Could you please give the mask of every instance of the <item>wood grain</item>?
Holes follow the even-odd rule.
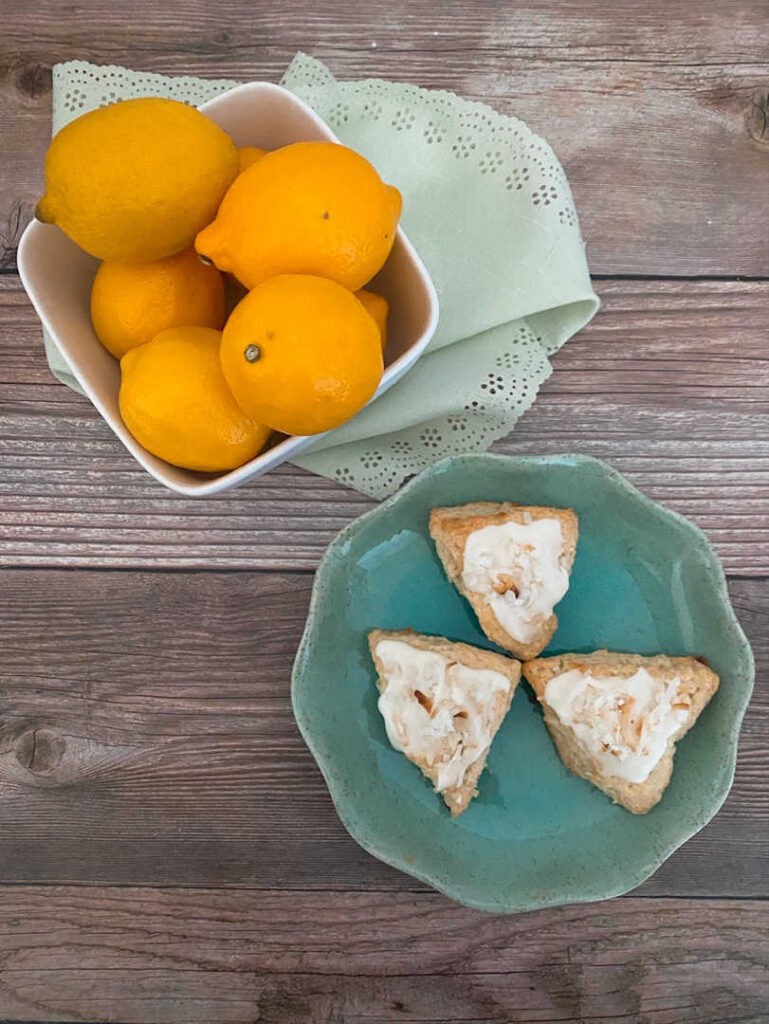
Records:
[[[203,0],[131,1],[131,30],[127,33],[125,8],[105,0],[85,0],[63,14],[58,0],[1,0],[3,39],[0,45],[0,133],[4,141],[4,172],[0,192],[0,264],[12,268],[16,243],[40,192],[43,155],[50,135],[51,67],[57,60],[80,59],[128,65],[136,69],[219,78],[277,80],[298,48],[326,60],[340,79],[379,76],[455,91],[521,117],[549,140],[564,163],[575,192],[594,273],[608,274],[731,275],[768,276],[769,242],[761,214],[761,199],[769,190],[769,154],[763,117],[757,118],[769,93],[769,9],[763,0],[735,0],[704,6],[695,0],[670,5],[666,0],[598,0],[576,5],[564,0],[532,0],[524,6],[481,0],[460,4],[452,0],[415,0],[397,11],[336,0],[314,6],[298,0],[281,3],[279,18],[271,4],[224,0],[212,5]]]
[[[571,180],[594,274],[769,278],[769,238],[763,213],[769,186],[769,8],[764,0],[724,0],[720,4],[659,0],[530,0],[524,5],[487,0],[415,0],[393,5],[222,0],[0,2],[0,138],[0,535],[0,1017],[16,1020],[308,1024],[606,1021],[675,1024],[766,1021],[769,1002],[769,803],[769,418],[769,281],[599,281],[604,310],[560,355],[538,402],[497,450],[520,454],[574,450],[605,458],[649,494],[690,516],[710,533],[731,573],[730,595],[757,655],[757,688],[744,724],[735,785],[720,814],[630,898],[500,919],[464,910],[364,853],[345,833],[291,715],[287,684],[318,558],[335,532],[373,503],[339,485],[286,466],[238,492],[196,503],[170,495],[137,468],[87,402],[52,381],[43,360],[39,326],[14,274],[16,244],[39,193],[50,127],[51,67],[73,57],[174,74],[276,80],[299,48],[322,58],[343,79],[375,75],[458,92],[524,118],[553,144]]]
[[[495,450],[519,455],[577,451],[606,459],[652,497],[693,518],[714,540],[729,571],[743,575],[769,575],[769,361],[767,357],[769,282],[643,282],[619,280],[597,282],[604,306],[595,319],[554,358],[554,372],[532,408]],[[38,321],[17,283],[7,277],[0,288],[0,467],[0,565],[313,569],[333,534],[374,503],[343,486],[286,465],[230,494],[197,501],[168,493],[139,468],[88,402],[54,381],[44,361]]]
[[[575,1020],[669,1024],[764,1021],[769,997],[769,902],[627,899],[511,917],[486,916],[455,906],[437,894],[235,892],[41,887],[6,889],[0,910],[0,996],[5,1012],[22,1019],[152,1022],[327,1024],[462,1022],[502,1024]]]
[[[0,571],[0,649],[4,652],[0,692],[0,882],[90,882],[129,884],[403,890],[424,890],[424,886],[372,859],[349,838],[335,814],[321,777],[294,724],[289,699],[289,673],[304,622],[311,584],[309,575],[261,573],[158,573],[45,570]],[[769,661],[769,580],[733,581],[732,598],[757,651],[759,683],[744,726],[735,787],[719,815],[705,831],[685,846],[640,891],[647,895],[769,896],[769,874],[765,840],[769,817],[764,786],[769,759],[769,695],[766,671]]]

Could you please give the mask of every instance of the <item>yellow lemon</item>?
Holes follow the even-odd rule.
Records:
[[[327,142],[299,142],[268,153],[238,176],[224,197],[215,220],[200,232],[194,245],[198,252],[211,260],[222,270],[231,271],[248,289],[278,274],[306,274],[326,277],[355,292],[371,279],[385,262],[393,244],[401,207],[401,196],[397,189],[384,183],[373,166],[359,154],[339,144]]]
[[[382,376],[383,366],[380,338],[376,323],[350,291],[327,279],[304,275],[281,275],[256,286],[239,304],[228,319],[222,336],[221,361],[225,379],[240,406],[251,417],[287,434],[316,434],[332,428],[349,419],[372,397]]]
[[[267,151],[258,147],[246,146],[238,148],[239,162],[239,171],[241,173],[264,156]]]
[[[236,403],[223,378],[219,357],[221,335],[219,331],[201,327],[177,327],[162,332],[149,343],[129,350],[121,360],[122,377],[119,398],[121,416],[132,435],[150,452],[174,465],[193,470],[216,472],[238,467],[255,456],[268,440],[270,429],[250,419]]]
[[[49,145],[45,165],[46,190],[35,211],[39,219],[56,224],[85,251],[103,260],[144,261],[159,259],[190,247],[198,231],[213,219],[222,197],[240,169],[237,149],[227,134],[201,112],[183,103],[163,98],[143,98],[121,102],[84,114],[60,130]]]
[[[376,323],[380,333],[382,351],[385,350],[387,342],[387,324],[389,308],[388,301],[382,296],[364,289],[355,292],[356,296],[363,305],[367,312],[372,316]]]
[[[131,348],[147,343],[163,330],[179,326],[200,326],[222,329],[225,319],[225,290],[222,275],[215,267],[204,265],[193,251],[188,250],[163,259],[146,263],[102,262],[96,275],[91,292],[91,316],[95,331],[101,342],[115,357],[120,358]]]

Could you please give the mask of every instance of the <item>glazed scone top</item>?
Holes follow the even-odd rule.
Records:
[[[548,680],[542,698],[564,724],[572,729],[576,737],[597,761],[604,772],[634,783],[644,783],[666,751],[670,739],[687,719],[691,704],[687,695],[679,693],[680,679],[676,677],[666,680],[655,678],[641,666],[632,676],[601,676],[573,668]]]
[[[541,518],[529,522],[519,523],[512,520],[483,527],[469,534],[465,543],[463,555],[462,582],[467,589],[483,595],[497,620],[513,639],[525,643],[533,639],[568,590],[569,574],[562,562],[564,551],[564,539],[561,523],[558,518]]]
[[[470,668],[437,653],[416,648],[402,640],[380,640],[374,650],[383,667],[384,688],[379,697],[378,704],[391,746],[437,771],[436,791],[460,786],[469,767],[488,750],[493,738],[495,694],[510,690],[511,681],[501,673],[487,669]]]

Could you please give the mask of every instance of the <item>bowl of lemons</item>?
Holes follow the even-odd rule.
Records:
[[[403,198],[362,155],[340,144],[328,126],[302,101],[278,85],[254,83],[237,87],[197,109],[173,100],[152,97],[123,101],[83,115],[56,133],[46,156],[44,192],[19,247],[19,270],[26,290],[46,330],[85,393],[137,461],[159,481],[177,492],[198,497],[231,488],[298,454],[320,436],[342,425],[395,383],[419,358],[438,324],[438,300],[428,272],[399,225]]]

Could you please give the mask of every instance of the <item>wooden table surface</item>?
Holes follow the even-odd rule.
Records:
[[[766,0],[527,0],[397,0],[393,3],[146,0],[0,0],[0,674],[0,1017],[23,1021],[220,1022],[614,1022],[769,1021],[769,237],[769,5]],[[335,532],[373,503],[352,491],[289,466],[229,495],[196,502],[172,495],[142,473],[87,402],[54,381],[44,362],[39,325],[15,274],[15,247],[40,190],[43,155],[50,132],[51,66],[76,57],[161,72],[275,81],[298,48],[322,58],[339,77],[383,76],[456,91],[523,118],[555,146],[572,183],[603,310],[561,353],[533,409],[495,450],[513,453],[580,452],[603,457],[643,490],[699,523],[717,544],[729,574],[732,599],[757,656],[757,687],[744,724],[735,787],[717,818],[632,895],[603,903],[498,918],[466,910],[369,857],[347,836],[291,717],[288,680],[319,555]]]

